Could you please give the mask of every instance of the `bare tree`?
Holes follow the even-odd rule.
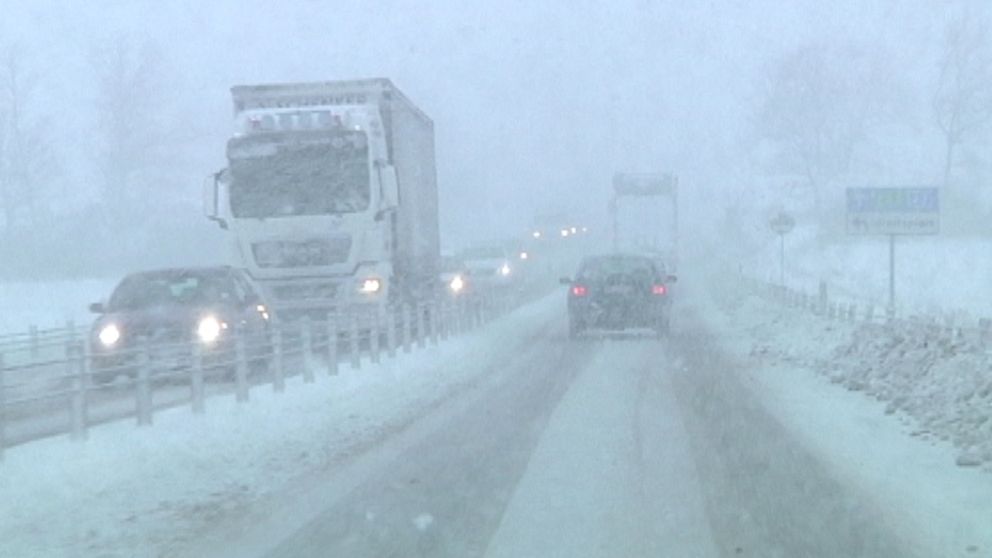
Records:
[[[937,90],[933,101],[936,123],[943,135],[945,146],[943,180],[945,186],[949,185],[957,148],[971,135],[987,129],[992,121],[992,47],[989,40],[989,27],[986,21],[974,18],[967,14],[949,23],[945,31],[942,55],[939,64],[939,78]]]
[[[137,48],[123,38],[118,39],[93,50],[91,61],[97,81],[97,116],[100,135],[97,146],[99,167],[103,177],[103,200],[111,210],[126,210],[145,197],[153,181],[151,177],[155,168],[165,164],[167,160],[167,139],[162,131],[165,80],[162,69],[162,60],[156,48],[149,44]]]
[[[34,222],[38,205],[52,185],[57,170],[56,159],[51,143],[47,136],[47,127],[44,118],[32,114],[32,102],[34,98],[35,82],[21,67],[21,50],[13,46],[4,51],[0,60],[0,202],[3,206],[5,230],[9,233],[18,220],[19,213],[26,213],[29,219]]]
[[[880,58],[855,48],[831,49],[817,44],[793,50],[773,65],[762,84],[762,98],[754,116],[754,126],[760,139],[773,150],[778,171],[804,176],[812,195],[814,211],[822,218],[823,189],[827,183],[849,172],[857,149],[868,136],[873,124],[889,112],[889,93]]]

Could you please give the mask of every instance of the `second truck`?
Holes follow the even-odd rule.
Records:
[[[265,290],[270,304],[284,317],[361,308],[384,308],[390,304],[422,301],[435,295],[440,254],[433,122],[387,79],[360,80],[232,87],[235,132],[227,144],[228,167],[209,178],[204,189],[205,214],[229,232],[235,258]]]

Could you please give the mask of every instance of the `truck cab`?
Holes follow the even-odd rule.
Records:
[[[205,213],[229,231],[234,257],[265,290],[276,311],[285,315],[321,313],[358,307],[383,307],[392,302],[420,299],[434,285],[439,254],[432,122],[416,110],[386,79],[351,82],[234,87],[235,131],[227,145],[228,168],[210,177],[205,188]]]

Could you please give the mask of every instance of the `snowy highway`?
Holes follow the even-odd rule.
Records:
[[[540,311],[506,343],[502,358],[484,363],[472,381],[424,410],[421,415],[364,447],[337,466],[320,468],[296,480],[293,487],[265,502],[266,519],[237,517],[211,532],[208,548],[223,540],[229,556],[256,554],[267,556],[716,556],[905,557],[938,555],[919,538],[907,518],[868,483],[853,482],[791,425],[782,425],[780,409],[767,409],[768,400],[753,393],[750,365],[725,352],[719,332],[700,313],[706,308],[683,303],[678,333],[665,343],[631,334],[568,342],[558,296],[539,302]],[[955,537],[973,535],[963,524],[952,539],[941,539],[940,555],[977,555],[976,541]],[[840,415],[837,429],[851,428]]]
[[[54,437],[9,449],[0,479],[0,555],[85,556],[490,556],[655,556],[868,557],[987,556],[992,549],[992,492],[985,472],[955,468],[950,447],[913,440],[904,425],[860,394],[841,390],[799,363],[772,359],[765,350],[776,334],[797,336],[827,347],[844,333],[835,326],[808,321],[754,298],[719,305],[698,288],[679,294],[674,334],[665,341],[633,333],[568,340],[562,293],[554,293],[442,345],[306,385],[294,379],[284,395],[258,389],[247,407],[219,397],[202,416],[181,408],[161,410],[151,430],[122,421],[93,427],[85,444]]]

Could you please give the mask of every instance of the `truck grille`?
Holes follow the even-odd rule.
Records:
[[[347,236],[324,239],[317,239],[305,241],[270,241],[254,243],[252,247],[253,255],[258,266],[262,268],[283,268],[324,266],[338,264],[347,261],[350,252],[352,240]]]
[[[304,283],[302,284],[279,285],[272,288],[272,294],[277,301],[294,302],[317,301],[333,301],[336,297],[338,285],[334,283]]]

